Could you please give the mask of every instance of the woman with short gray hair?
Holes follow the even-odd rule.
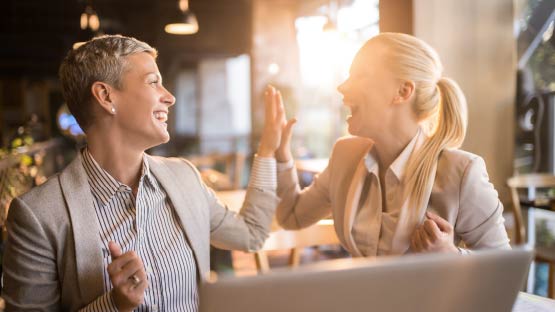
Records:
[[[8,311],[198,311],[198,283],[209,276],[209,244],[220,248],[252,251],[260,249],[268,235],[277,202],[274,152],[280,141],[282,110],[267,106],[265,131],[255,158],[244,205],[239,214],[229,211],[202,181],[195,167],[185,159],[157,157],[146,154],[145,150],[169,141],[167,122],[169,110],[176,98],[162,86],[162,78],[156,64],[156,50],[145,43],[129,37],[110,35],[96,38],[68,53],[60,68],[60,76],[64,97],[87,137],[87,144],[68,167],[42,185],[13,200],[7,221],[8,237],[5,248],[3,297]]]

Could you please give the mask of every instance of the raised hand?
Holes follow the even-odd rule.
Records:
[[[114,302],[119,311],[131,311],[139,306],[144,300],[144,294],[148,284],[147,277],[142,260],[138,256],[134,251],[129,251],[123,254],[119,245],[114,242],[110,242],[108,247],[113,261],[108,266],[108,271],[113,288],[112,295]]]
[[[437,215],[428,211],[426,214],[426,219],[423,224],[416,228],[411,237],[411,250],[414,252],[458,252],[458,250],[454,244],[454,230],[452,226],[449,222]]]
[[[265,121],[262,136],[257,154],[262,157],[276,157],[277,160],[281,162],[285,162],[291,159],[290,144],[293,124],[297,121],[294,118],[288,121],[286,119],[281,93],[271,86],[268,86],[265,91],[264,97],[265,107]],[[279,152],[275,152],[279,147]],[[288,152],[284,152],[286,148]]]

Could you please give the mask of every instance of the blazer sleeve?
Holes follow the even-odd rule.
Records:
[[[222,249],[236,250],[240,250],[252,252],[260,249],[269,235],[272,221],[278,201],[275,191],[267,189],[261,189],[249,187],[240,213],[237,213],[231,210],[217,198],[215,192],[203,182],[197,169],[190,162],[185,161],[188,166],[193,170],[200,184],[201,189],[209,208],[210,230],[210,243],[215,246]]]
[[[330,162],[322,173],[316,175],[311,185],[305,188],[301,191],[299,184],[297,172],[294,166],[282,171],[278,171],[278,185],[277,194],[281,199],[276,212],[276,217],[279,224],[285,229],[291,229],[295,230],[307,227],[330,215],[331,213],[331,203],[329,191],[331,165],[331,158]]]
[[[3,280],[4,284],[2,294],[6,304],[6,311],[59,311],[60,293],[58,282],[58,273],[56,267],[56,258],[53,247],[47,237],[42,225],[30,207],[21,198],[14,198],[11,203],[7,220],[7,229],[8,235],[3,260]]]
[[[3,260],[3,284],[2,295],[6,304],[6,311],[60,311],[60,288],[55,249],[53,245],[54,239],[50,239],[42,224],[28,204],[20,198],[14,198],[11,203],[7,223],[8,236],[6,242]],[[117,311],[110,293],[105,293],[79,311]]]
[[[470,249],[488,249],[492,248],[503,249],[510,249],[509,240],[504,225],[503,210],[503,206],[494,187],[489,180],[484,160],[480,157],[475,157],[469,162],[464,171],[460,187],[459,210],[455,226],[455,231]]]

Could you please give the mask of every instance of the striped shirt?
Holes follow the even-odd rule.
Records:
[[[142,173],[139,182],[137,196],[133,196],[132,189],[116,180],[95,161],[86,147],[83,151],[83,164],[88,177],[93,196],[96,215],[99,222],[104,264],[104,286],[105,294],[88,306],[85,311],[117,311],[110,292],[112,287],[107,268],[108,264],[112,261],[108,246],[109,241],[115,241],[121,246],[123,253],[134,250],[142,260],[147,274],[149,285],[145,291],[144,302],[134,311],[198,311],[198,296],[196,263],[193,254],[172,204],[164,190],[149,170],[148,162],[143,155]],[[275,159],[255,157],[249,187],[275,190],[277,185]]]

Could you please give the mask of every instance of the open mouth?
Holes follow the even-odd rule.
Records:
[[[347,116],[349,119],[358,111],[358,107],[347,104],[346,105],[350,110],[351,114]]]
[[[155,111],[153,114],[155,119],[161,122],[165,123],[168,119],[168,113],[164,111]]]

